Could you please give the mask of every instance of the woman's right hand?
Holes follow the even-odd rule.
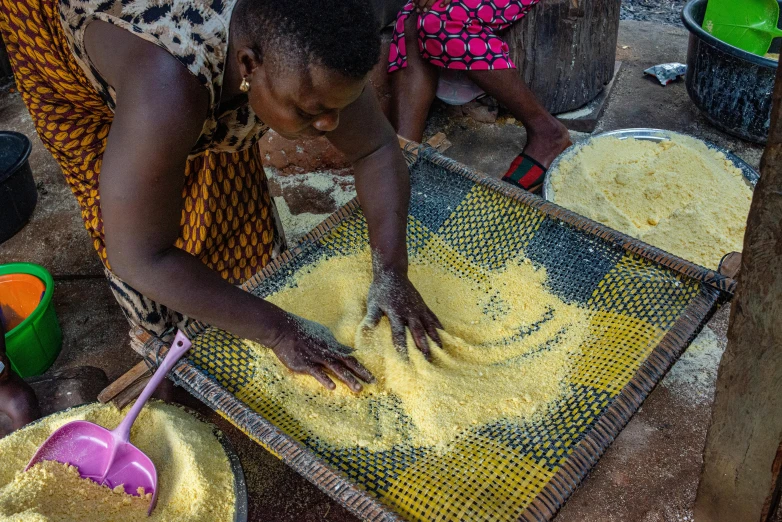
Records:
[[[375,380],[371,373],[352,356],[353,349],[339,343],[325,326],[286,312],[285,327],[276,341],[269,346],[281,362],[293,372],[310,375],[329,390],[335,389],[335,384],[329,376],[329,372],[343,382],[354,392],[362,391],[360,380],[370,384]]]

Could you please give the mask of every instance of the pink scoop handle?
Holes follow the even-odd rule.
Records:
[[[159,385],[165,378],[169,372],[179,360],[191,347],[191,342],[182,332],[178,330],[174,340],[162,363],[154,373],[152,377],[143,390],[128,413],[118,426],[111,432],[115,437],[123,442],[128,443],[131,428],[144,406]]]

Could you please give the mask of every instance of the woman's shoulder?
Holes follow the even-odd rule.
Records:
[[[226,23],[237,0],[59,0],[60,11],[70,11],[76,15],[88,16],[101,13],[116,17],[130,23],[134,23],[142,27],[170,23],[178,27],[187,25],[197,28],[209,28],[221,22]]]
[[[206,52],[216,53],[220,50],[217,46],[222,42],[226,42],[230,23],[230,17],[237,0],[60,0],[60,12],[63,19],[74,34],[86,27],[92,19],[99,19],[124,27],[141,36],[147,35],[155,38],[175,54],[186,50],[203,48]]]
[[[92,20],[100,20],[122,28],[164,49],[188,69],[210,92],[213,104],[222,81],[222,72],[228,45],[228,33],[231,12],[237,0],[60,0],[60,12],[64,27],[77,57],[82,57],[87,62],[83,36],[84,30]],[[107,93],[111,99],[114,93]]]

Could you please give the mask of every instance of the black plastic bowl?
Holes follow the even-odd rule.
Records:
[[[31,141],[21,133],[7,131],[0,131],[0,244],[17,233],[29,220],[35,208],[37,201],[37,192],[28,159],[32,149]]]
[[[773,89],[778,62],[752,54],[715,38],[701,27],[708,0],[691,0],[685,7],[682,13],[683,23],[690,32],[687,60],[686,86],[690,98],[712,124],[724,131],[740,138],[759,143],[765,143],[769,132]],[[775,41],[771,49],[778,49],[779,43]]]

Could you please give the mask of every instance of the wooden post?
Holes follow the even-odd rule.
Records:
[[[737,290],[732,306],[728,335],[728,344],[720,364],[710,427],[704,452],[704,463],[695,505],[696,522],[751,522],[768,521],[774,514],[780,497],[782,457],[782,66],[777,73],[770,133],[761,164],[761,178],[754,192],[745,237]]]
[[[580,108],[594,99],[611,79],[614,73],[621,0],[542,0],[530,9],[529,13],[518,23],[514,24],[504,38],[509,45],[511,57],[517,66],[521,77],[549,111],[556,114]]]

